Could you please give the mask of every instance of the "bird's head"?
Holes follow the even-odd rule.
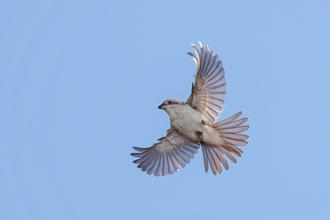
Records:
[[[161,105],[158,106],[159,109],[164,109],[165,111],[168,110],[168,109],[179,105],[183,105],[184,103],[184,101],[173,98],[172,99],[168,99],[164,101]]]

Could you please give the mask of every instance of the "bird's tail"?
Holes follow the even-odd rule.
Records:
[[[203,154],[205,171],[208,172],[209,163],[212,171],[215,175],[222,172],[222,167],[224,167],[227,171],[229,167],[227,162],[226,157],[230,159],[234,163],[238,162],[235,157],[236,156],[240,157],[243,151],[236,146],[244,146],[248,144],[247,140],[249,136],[239,133],[243,132],[249,129],[249,125],[243,125],[248,119],[247,117],[236,120],[242,113],[242,110],[234,115],[228,118],[216,123],[212,126],[215,130],[219,132],[220,136],[225,140],[225,144],[220,146],[214,146],[202,143],[202,150]]]

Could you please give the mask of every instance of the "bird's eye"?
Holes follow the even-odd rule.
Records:
[[[172,101],[168,101],[168,104],[172,104]]]

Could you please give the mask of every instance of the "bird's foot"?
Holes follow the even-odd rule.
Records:
[[[196,130],[198,131],[195,131],[196,134],[198,139],[201,140],[202,140],[204,136],[203,133],[203,132]]]
[[[201,123],[205,125],[210,126],[210,124],[203,120],[201,120]]]

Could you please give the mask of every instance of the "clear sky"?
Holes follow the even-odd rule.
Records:
[[[160,219],[282,219],[330,219],[330,143],[329,136],[330,88],[330,1],[223,1],[169,1],[139,4],[135,1],[57,1],[0,1],[0,12],[0,219]],[[198,40],[209,45],[220,57],[226,70],[227,82],[227,98],[220,120],[243,109],[243,116],[249,117],[250,130],[246,132],[250,137],[248,146],[243,147],[244,153],[237,164],[230,163],[230,169],[217,176],[204,172],[201,148],[192,161],[183,169],[166,178],[150,176],[138,169],[132,162],[132,146],[149,147],[164,135],[169,125],[168,115],[156,107],[168,98],[188,99],[196,66],[186,52],[193,51],[190,44],[198,44]]]

